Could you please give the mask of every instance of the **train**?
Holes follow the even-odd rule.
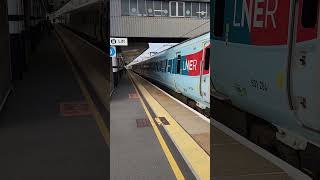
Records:
[[[90,0],[83,2],[78,6],[73,6],[72,0],[63,7],[52,15],[51,18],[56,20],[54,21],[60,24],[69,29],[103,51],[109,54],[109,34],[110,30],[109,7],[109,0]],[[123,57],[117,57],[115,58],[110,58],[108,61],[109,64],[110,62],[111,92],[113,87],[117,85],[120,79],[123,72],[124,66]]]
[[[267,149],[307,174],[314,179],[320,179],[320,83],[319,79],[320,69],[319,53],[320,48],[319,31],[319,0],[233,0],[229,1],[214,0],[211,7],[211,43],[213,47],[211,51],[211,93],[212,98],[211,102],[214,112],[214,118],[261,146]],[[238,114],[232,118],[228,114]]]
[[[162,85],[163,85],[177,93],[181,94],[191,100],[195,101],[197,106],[203,110],[210,109],[210,33],[208,32],[187,40],[170,48],[158,53],[146,60],[127,65],[133,71],[143,76],[153,80]]]
[[[108,53],[109,31],[109,4],[108,6],[109,1],[101,0],[89,0],[78,5],[74,5],[71,1],[66,4],[60,9],[56,12],[53,15],[56,20],[56,22],[71,30],[99,48]]]

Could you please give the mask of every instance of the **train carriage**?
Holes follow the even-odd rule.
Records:
[[[144,61],[132,65],[135,72],[152,79],[164,85],[178,93],[180,93],[196,102],[198,107],[203,109],[210,108],[210,63],[210,33],[206,33],[195,38],[188,40],[166,50],[159,53]]]
[[[281,142],[283,148],[276,147],[283,155],[282,157],[296,166],[312,174],[315,179],[319,179],[319,168],[315,165],[320,159],[319,149],[320,145],[320,84],[319,75],[320,71],[319,50],[319,0],[215,0],[212,7],[214,13],[212,13],[211,42],[214,46],[212,50],[212,60],[211,78],[213,87],[211,93],[215,102],[222,100],[248,114],[255,115],[257,119],[262,119],[274,126],[276,130],[272,134],[273,139],[269,143]],[[255,129],[249,123],[253,121],[246,120],[246,122],[242,122],[244,129]],[[254,134],[253,130],[246,134]]]

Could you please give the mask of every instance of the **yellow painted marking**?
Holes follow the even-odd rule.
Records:
[[[284,73],[281,72],[277,73],[276,78],[277,85],[281,90],[283,87],[283,83],[284,79],[283,74]]]
[[[181,126],[174,119],[151,95],[143,86],[138,80],[135,80],[137,86],[154,112],[155,112],[156,116],[160,117],[161,116],[166,118],[170,125],[163,126],[187,162],[189,166],[193,171],[197,177],[197,178],[202,179],[206,179],[204,180],[210,179],[210,157]],[[136,79],[137,75],[133,78]]]
[[[155,119],[158,124],[158,125],[162,125],[162,123],[158,117],[155,118]]]
[[[130,79],[139,97],[139,99],[146,113],[148,118],[151,123],[153,129],[160,144],[164,152],[175,175],[178,180],[183,180],[185,179],[182,173],[173,156],[168,147],[159,130],[146,106],[142,99],[142,98],[135,84],[131,78]],[[157,118],[156,117],[158,124],[160,120]],[[130,73],[129,76],[131,76],[132,77]]]
[[[60,45],[64,52],[65,56],[70,64],[73,73],[80,86],[80,88],[88,103],[95,119],[99,129],[107,145],[110,146],[110,134],[109,130],[105,124],[101,115],[98,111],[91,97],[89,92],[85,86],[84,82],[83,81],[80,77],[78,72],[76,70],[73,63],[70,58],[67,54],[67,52],[62,43],[59,37],[58,38],[56,34],[56,38],[58,39]]]

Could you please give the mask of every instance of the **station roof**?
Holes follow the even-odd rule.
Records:
[[[51,12],[56,11],[62,7],[70,1],[71,0],[44,0],[48,2],[49,6],[51,6]]]

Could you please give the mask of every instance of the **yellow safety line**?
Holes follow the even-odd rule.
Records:
[[[192,170],[199,179],[206,179],[204,180],[210,179],[210,157],[181,126],[152,96],[138,80],[134,80],[137,82],[137,86],[143,95],[150,106],[158,117],[162,116],[166,118],[170,125],[163,126],[168,133],[168,134],[176,145],[180,152],[183,156]],[[138,79],[135,76],[134,79]]]
[[[68,55],[66,50],[57,34],[56,37],[57,38],[60,45],[64,52],[64,54],[71,66],[72,71],[79,84],[80,88],[88,103],[92,111],[93,115],[95,119],[99,129],[107,145],[110,146],[110,134],[109,130],[105,124],[101,115],[97,109],[91,97],[89,92],[85,86],[84,82],[83,81],[80,77],[78,72],[76,70],[73,63]]]
[[[183,180],[185,179],[180,169],[175,160],[166,143],[159,130],[157,126],[154,122],[152,117],[150,113],[142,99],[138,90],[135,84],[131,78],[130,79],[139,97],[139,99],[146,113],[148,118],[151,123],[153,129],[160,144],[166,156],[173,171],[175,175],[178,180]],[[131,76],[130,73],[129,76]]]

